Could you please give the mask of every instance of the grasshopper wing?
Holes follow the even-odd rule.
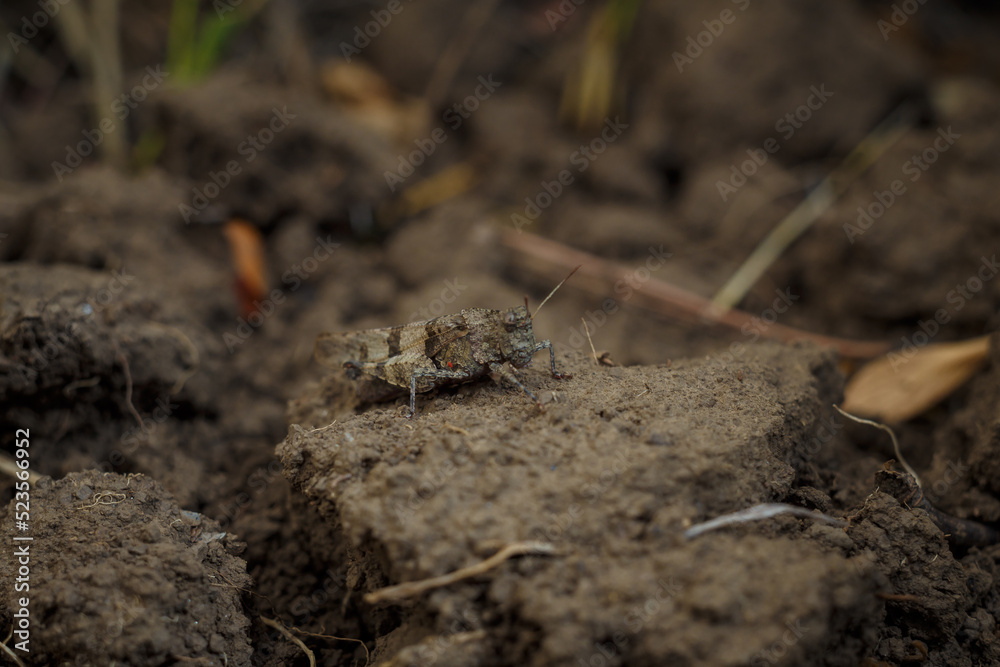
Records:
[[[342,368],[345,364],[377,376],[381,375],[374,370],[388,366],[412,365],[414,369],[434,364],[430,360],[448,345],[468,335],[469,332],[463,315],[457,314],[399,326],[343,333],[325,333],[316,338],[315,357],[318,362],[331,368]]]

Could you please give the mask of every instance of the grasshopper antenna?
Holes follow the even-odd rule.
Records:
[[[533,319],[544,305],[565,282],[582,266],[582,264],[576,266],[544,299],[533,314],[528,311],[528,320]],[[526,309],[527,307],[527,296],[526,298]]]

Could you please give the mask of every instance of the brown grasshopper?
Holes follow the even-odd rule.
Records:
[[[359,396],[368,401],[388,400],[410,389],[410,418],[415,414],[415,394],[429,391],[437,386],[468,382],[489,374],[496,380],[505,379],[518,387],[541,407],[540,401],[504,364],[509,364],[513,369],[524,368],[530,364],[535,353],[548,348],[552,376],[557,379],[567,379],[573,376],[556,371],[554,352],[550,340],[535,341],[531,320],[546,302],[576,270],[575,268],[542,302],[532,315],[527,304],[504,311],[480,308],[463,309],[460,313],[398,326],[353,332],[321,334],[316,340],[315,355],[318,362],[333,368],[345,368],[349,377],[365,381],[357,387]]]

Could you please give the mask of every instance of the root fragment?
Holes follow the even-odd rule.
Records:
[[[442,576],[390,586],[365,595],[364,600],[370,604],[386,601],[396,601],[415,596],[432,589],[438,588],[485,573],[513,557],[521,555],[546,555],[554,553],[555,549],[552,544],[532,541],[514,543],[505,547],[489,558],[477,564],[463,568]]]

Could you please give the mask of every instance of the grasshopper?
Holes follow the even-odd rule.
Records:
[[[480,308],[463,309],[459,313],[398,326],[353,332],[320,334],[315,343],[315,359],[325,366],[346,369],[350,378],[363,380],[358,386],[358,394],[366,401],[383,401],[402,394],[408,387],[410,394],[409,419],[415,414],[416,394],[429,391],[437,386],[465,383],[490,374],[494,380],[505,379],[519,388],[541,408],[541,402],[515,375],[516,369],[529,366],[535,353],[548,348],[552,378],[567,379],[573,376],[556,371],[554,350],[549,340],[536,341],[532,326],[533,318],[548,300],[576,270],[575,268],[542,302],[532,315],[527,303],[504,311]]]

